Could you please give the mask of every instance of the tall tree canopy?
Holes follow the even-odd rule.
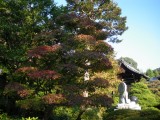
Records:
[[[49,29],[49,24],[48,24],[52,16],[51,13],[54,9],[55,5],[53,4],[52,0],[36,0],[38,1],[32,0],[4,0],[0,2],[0,22],[1,20],[0,27],[0,57],[1,59],[0,64],[4,65],[9,69],[11,69],[9,71],[13,70],[13,71],[19,67],[21,62],[25,62],[26,61],[26,57],[24,57],[24,55],[29,47],[34,45],[37,42],[34,40],[34,36],[39,33],[43,31],[48,31]]]
[[[117,74],[121,71],[113,57],[114,51],[112,47],[107,42],[120,42],[118,38],[127,28],[125,25],[126,21],[126,17],[121,17],[121,10],[114,1],[106,0],[67,0],[67,6],[63,7],[56,7],[51,0],[38,0],[40,1],[28,0],[25,1],[21,0],[7,0],[2,2],[2,8],[0,14],[5,14],[0,18],[3,22],[0,26],[2,29],[0,32],[1,41],[3,48],[0,49],[0,52],[6,52],[6,55],[1,55],[2,60],[1,64],[9,69],[12,69],[12,74],[7,80],[6,86],[4,88],[4,93],[7,99],[10,99],[12,104],[16,104],[21,110],[40,111],[44,113],[44,118],[48,119],[53,108],[58,105],[63,106],[79,106],[83,108],[78,116],[79,118],[87,106],[103,106],[108,107],[112,104],[111,92],[116,90],[116,87],[120,81],[117,77]]]
[[[150,77],[158,77],[160,75],[158,71],[159,70],[154,69],[156,70],[148,69],[146,71],[146,75],[148,75]]]

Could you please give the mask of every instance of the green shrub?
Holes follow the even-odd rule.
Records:
[[[79,107],[64,107],[60,106],[62,107],[56,107],[53,109],[53,113],[50,119],[57,120],[75,120],[76,119],[78,115],[80,110],[79,111]]]
[[[138,97],[139,104],[143,107],[149,107],[154,106],[158,104],[158,100],[157,102],[155,94],[152,93],[145,83],[139,82],[137,83],[133,83],[131,86],[130,94],[131,96],[135,96]]]
[[[105,110],[105,108],[101,107],[99,108],[89,108],[85,111],[81,117],[81,120],[102,120],[103,118],[103,114]]]
[[[30,110],[41,111],[44,107],[44,106],[40,98],[36,97],[38,98],[28,99],[20,100],[16,101],[16,105],[20,108],[26,110]]]
[[[109,113],[105,113],[103,117],[103,120],[159,120],[160,116],[160,110],[156,109],[148,108],[150,109],[139,110],[141,111],[131,110],[124,109],[122,110],[123,109],[119,110],[113,111]]]
[[[9,118],[7,114],[6,113],[2,113],[1,115],[0,113],[0,120],[8,120]]]
[[[153,93],[156,95],[156,98],[159,102],[160,104],[160,81],[158,80],[156,81],[148,82],[148,87],[152,92]]]
[[[103,120],[123,120],[131,117],[132,116],[136,117],[139,116],[139,111],[136,111],[124,109],[125,110],[119,110],[113,111],[109,113],[106,113],[103,118]]]
[[[22,117],[22,118],[19,116],[10,116],[6,113],[0,113],[0,120],[39,120],[38,117],[30,117],[26,118]]]
[[[119,102],[119,97],[115,96],[117,97],[113,97],[113,99],[114,103],[112,105],[114,106],[118,104]]]
[[[145,118],[147,120],[158,120],[160,117],[160,110],[156,109],[158,108],[151,107],[147,107],[149,108],[145,109],[140,112],[140,116]]]
[[[52,119],[55,120],[75,120],[77,119],[79,114],[81,111],[79,107],[55,107],[53,111],[53,113],[52,117],[49,118],[52,120]],[[81,120],[102,120],[104,112],[105,112],[105,108],[103,107],[98,107],[100,108],[94,107],[90,107],[92,108],[87,108],[81,116],[81,118],[80,116]]]
[[[22,120],[39,120],[38,117],[33,117],[23,118],[22,116]]]

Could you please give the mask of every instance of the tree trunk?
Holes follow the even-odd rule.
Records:
[[[76,120],[81,120],[81,118],[82,114],[87,110],[81,110]]]
[[[44,117],[43,120],[48,120],[52,113],[53,106],[47,106],[45,109],[44,113]]]

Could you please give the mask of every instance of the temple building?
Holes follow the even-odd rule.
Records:
[[[149,79],[149,81],[153,81],[160,80],[160,76],[156,76],[158,77],[153,77]]]
[[[124,81],[127,85],[131,85],[130,84],[135,82],[139,82],[141,78],[144,78],[148,80],[150,78],[143,73],[133,67],[123,59],[120,59],[119,62],[119,64],[123,71],[120,75],[119,73],[119,77],[124,80]]]

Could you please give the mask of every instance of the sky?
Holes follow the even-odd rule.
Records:
[[[116,54],[116,58],[125,57],[129,57],[136,61],[138,63],[138,67],[141,71],[145,72],[148,69],[155,69],[160,67],[160,16],[160,0],[114,0],[122,10],[122,16],[126,16],[127,17],[127,21],[126,25],[128,26],[128,30],[124,32],[124,34],[119,38],[123,40],[121,43],[115,44],[110,44],[112,45],[114,49]],[[59,5],[65,4],[65,0],[55,0],[55,2]]]

